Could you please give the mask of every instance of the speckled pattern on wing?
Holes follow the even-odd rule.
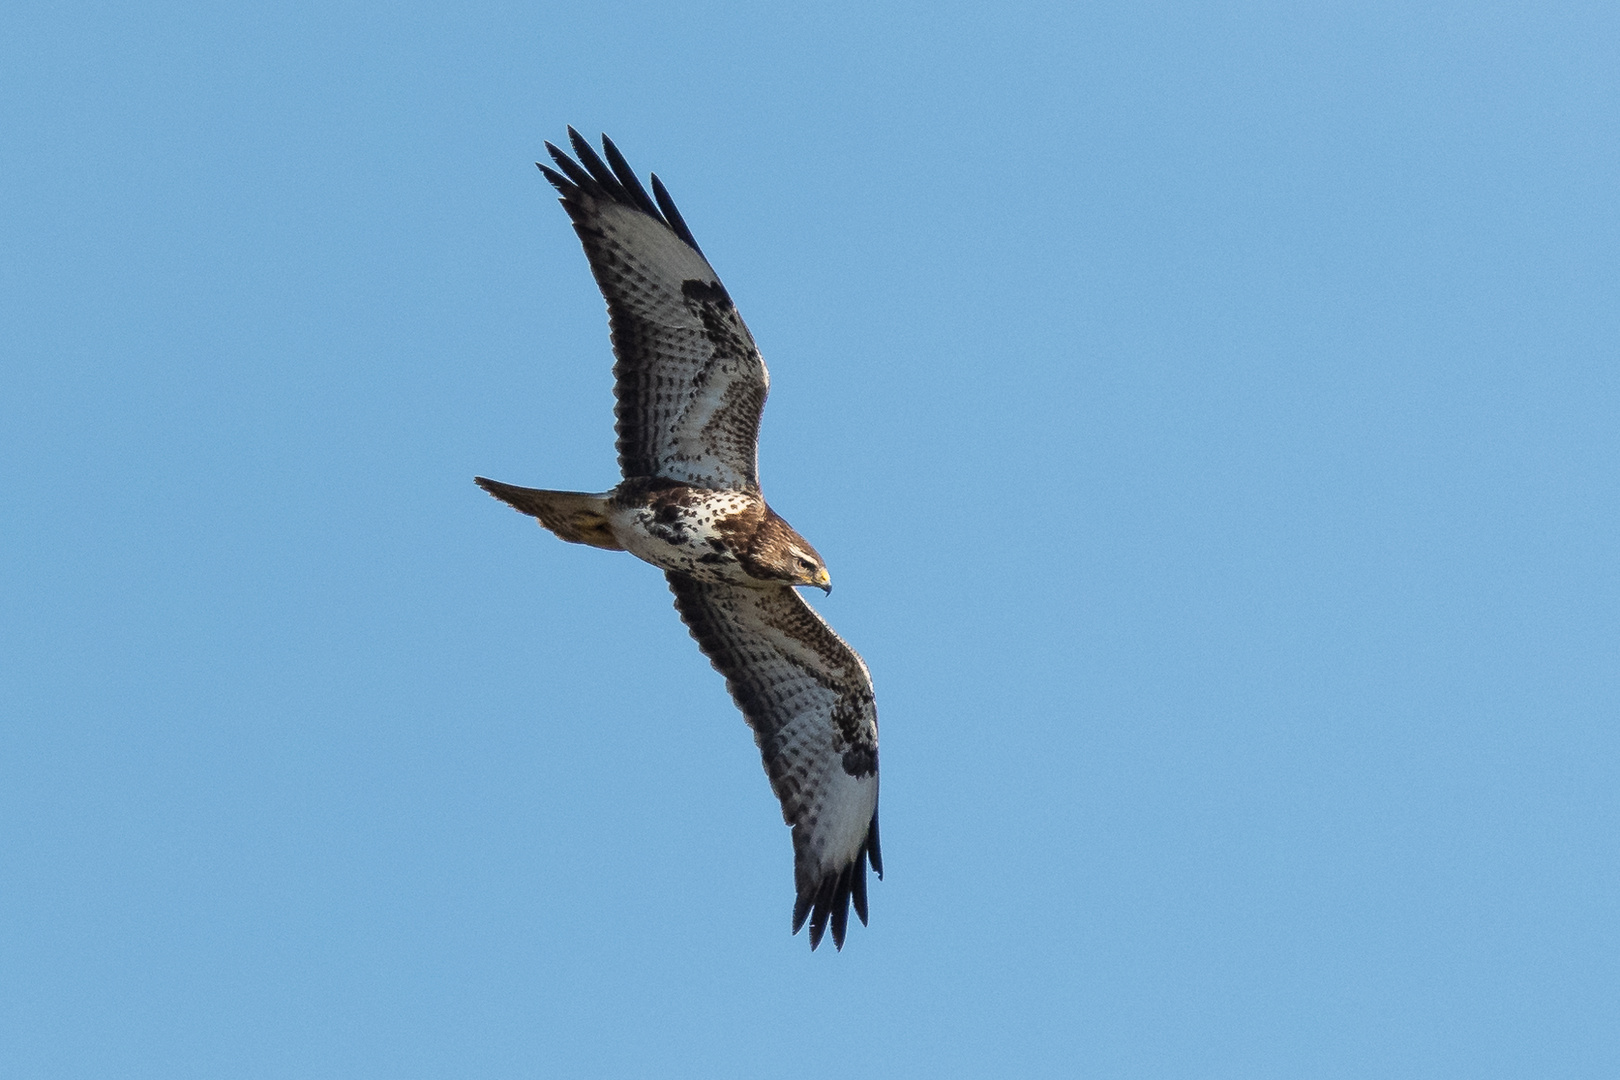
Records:
[[[877,726],[871,679],[862,660],[791,587],[763,588],[701,582],[677,573],[666,573],[677,608],[700,647],[726,679],[729,691],[752,727],[771,783],[793,832],[796,890],[793,928],[796,933],[809,915],[813,948],[831,923],[835,946],[842,948],[851,900],[862,923],[867,923],[866,862],[882,877],[877,821]]]
[[[545,144],[560,172],[542,165],[541,170],[558,191],[584,247],[593,274],[607,302],[615,354],[617,446],[622,474],[627,478],[656,476],[708,488],[757,490],[757,444],[760,416],[768,390],[768,374],[750,333],[655,175],[656,204],[609,140],[603,140],[610,166],[570,127],[570,137],[578,163],[550,143]]]

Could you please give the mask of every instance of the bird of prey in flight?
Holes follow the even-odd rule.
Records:
[[[480,477],[476,483],[566,541],[630,553],[664,570],[680,616],[729,689],[751,728],[792,837],[795,861],[794,934],[809,920],[812,950],[830,925],[835,946],[843,948],[851,903],[863,924],[867,921],[866,865],[882,876],[877,817],[878,787],[877,726],[872,684],[864,662],[797,593],[796,586],[831,587],[829,573],[816,549],[765,503],[757,475],[757,440],[769,379],[761,354],[727,293],[656,174],[650,196],[610,139],[602,138],[602,157],[572,128],[568,128],[574,158],[547,142],[554,167],[538,166],[561,197],[607,305],[614,355],[617,448],[622,481],[609,492],[594,494],[524,488]]]

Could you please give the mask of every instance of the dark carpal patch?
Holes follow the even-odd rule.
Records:
[[[682,283],[682,292],[688,307],[703,323],[705,334],[714,345],[716,357],[745,357],[754,352],[753,342],[747,336],[730,297],[718,280],[711,283],[689,278]]]
[[[877,748],[869,745],[860,745],[847,750],[842,756],[842,767],[847,774],[857,779],[875,774],[877,769]]]
[[[682,293],[684,297],[701,305],[712,305],[724,309],[734,306],[728,294],[719,281],[707,282],[696,279],[688,279],[682,282]]]
[[[877,757],[876,746],[865,719],[874,712],[872,695],[845,690],[838,698],[831,712],[831,717],[841,741],[848,747],[842,757],[843,768],[850,775],[857,778],[875,773]]]

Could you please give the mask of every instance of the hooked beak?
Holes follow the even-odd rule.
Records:
[[[830,595],[832,588],[830,575],[824,567],[817,571],[812,583],[823,590],[825,594]]]

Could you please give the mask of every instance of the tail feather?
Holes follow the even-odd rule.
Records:
[[[584,544],[608,550],[624,550],[614,538],[607,518],[607,496],[583,493],[524,488],[476,476],[474,481],[489,494],[505,502],[521,512],[534,517],[546,528],[565,541]]]

